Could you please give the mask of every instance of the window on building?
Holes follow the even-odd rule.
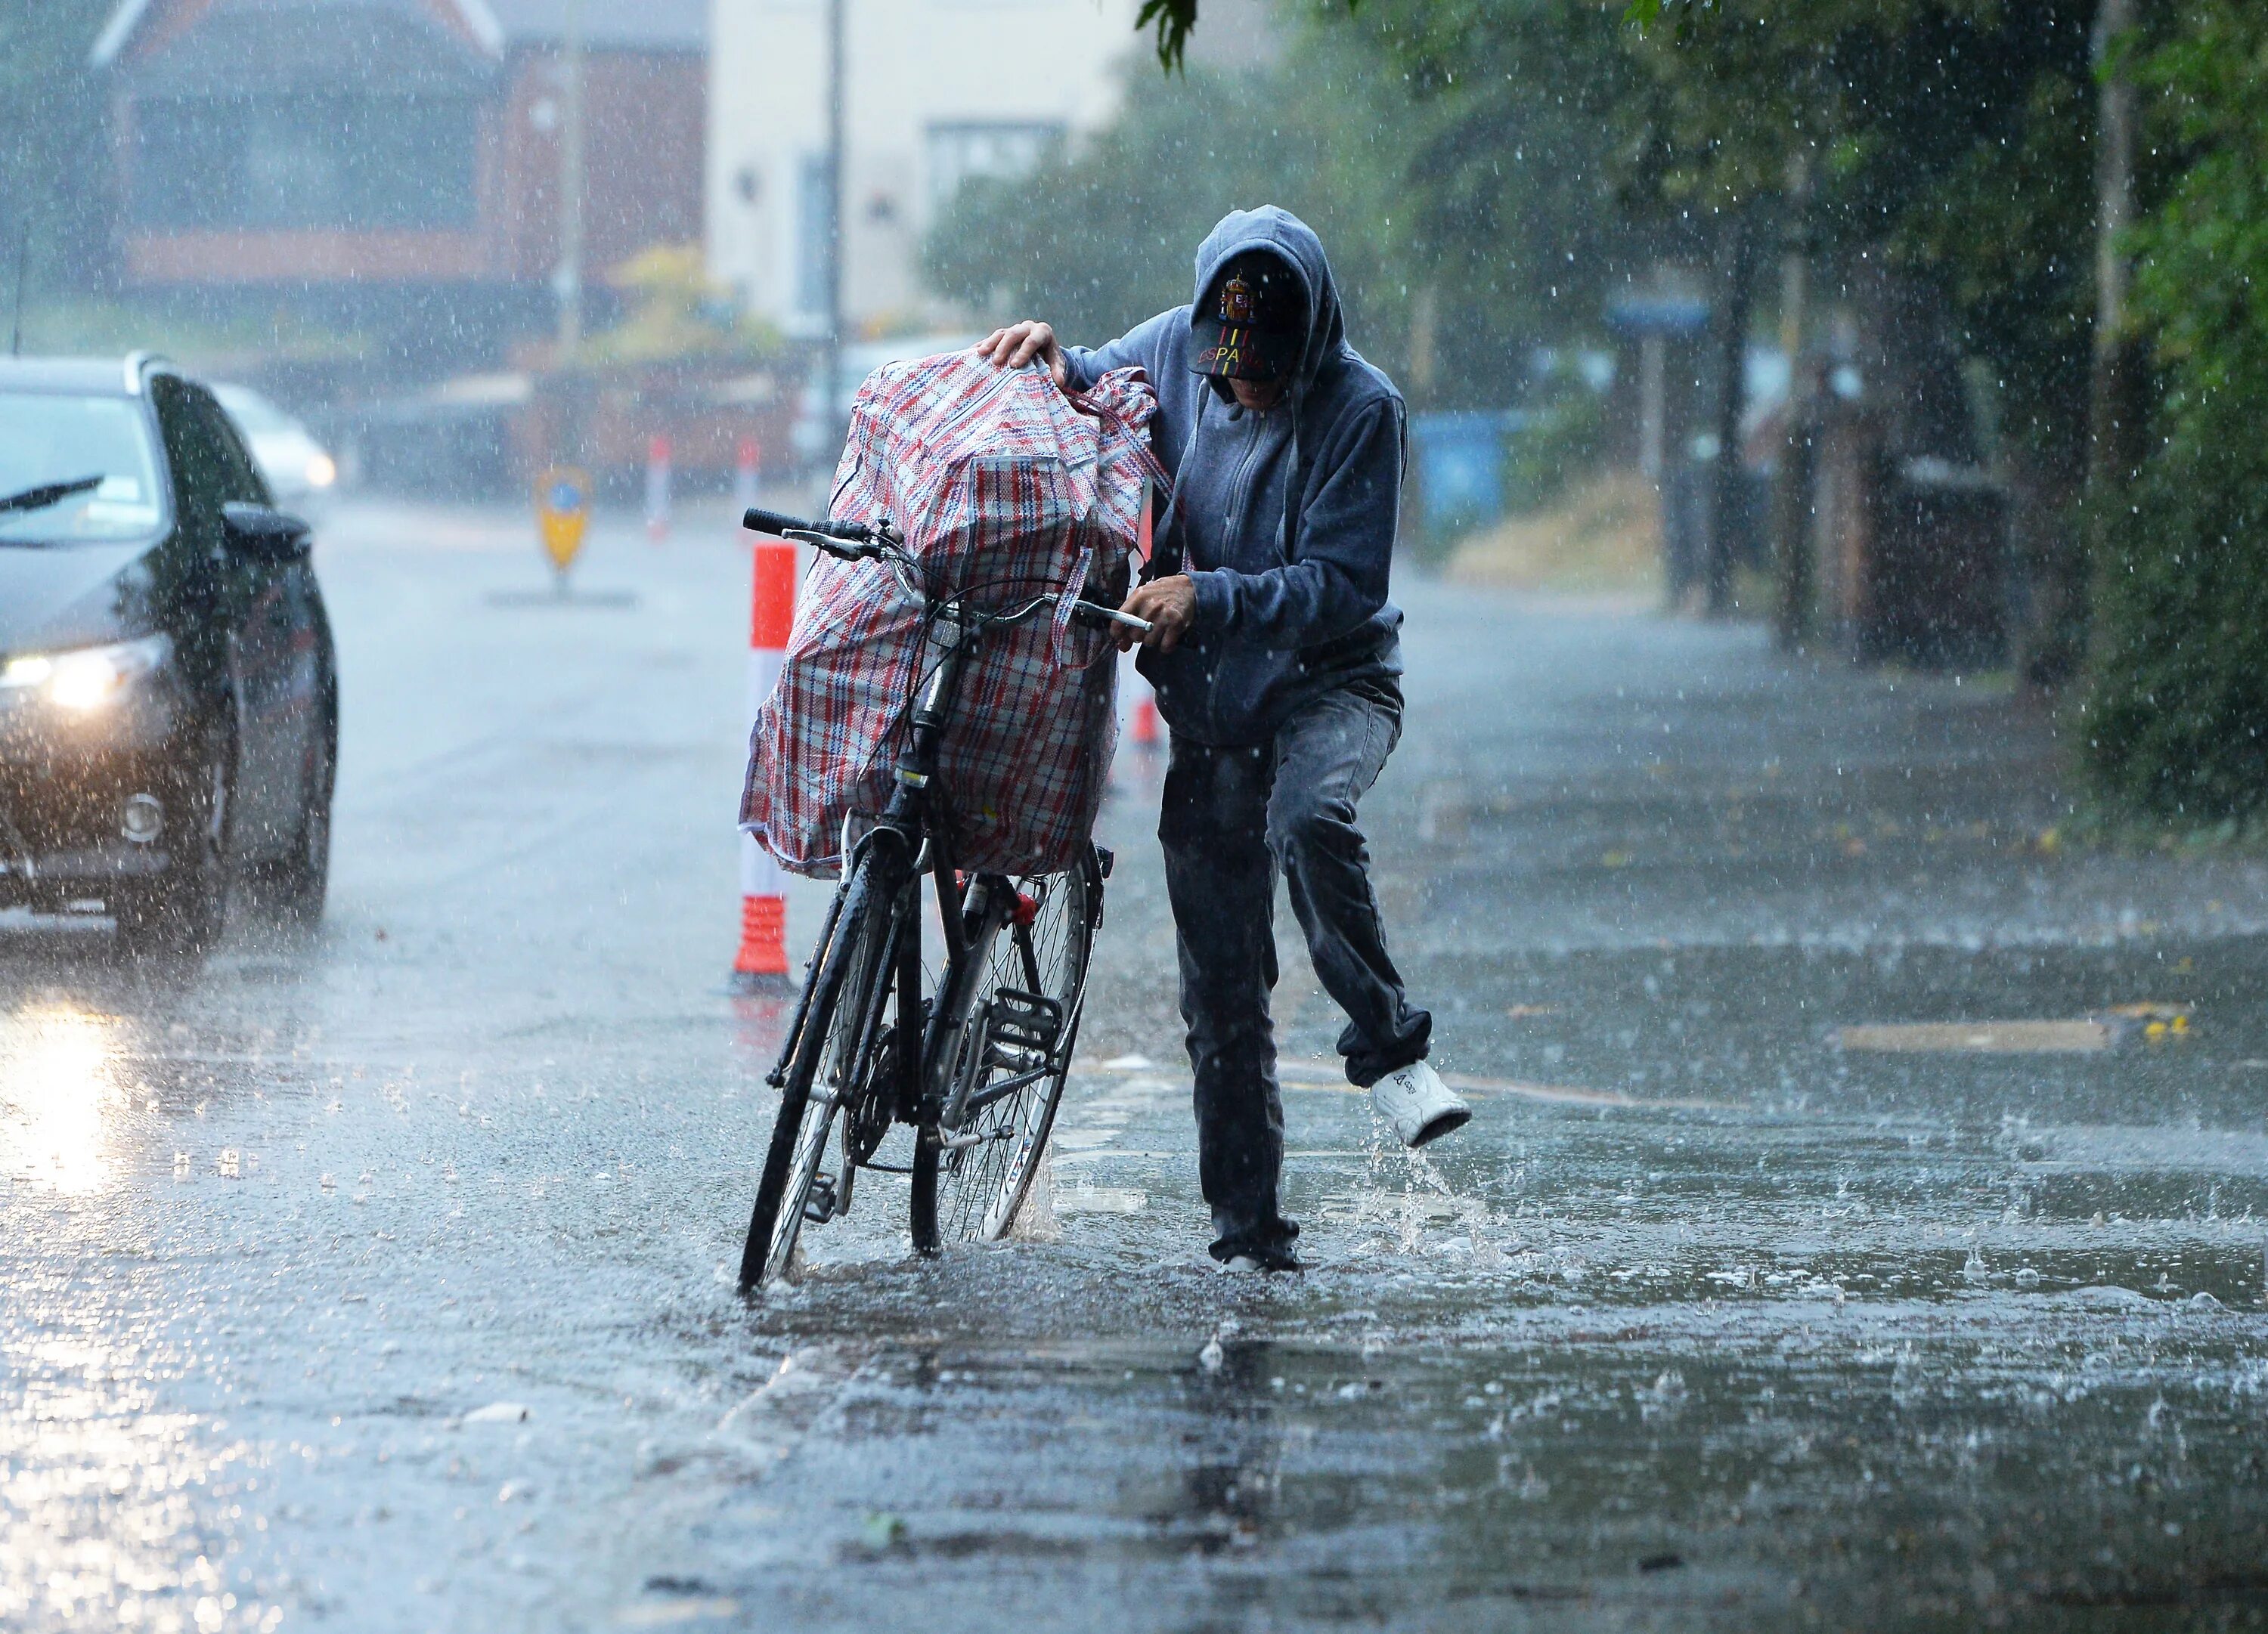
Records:
[[[475,107],[464,99],[340,96],[296,99],[195,97],[145,100],[135,107],[133,219],[144,227],[357,230],[463,228],[476,221]]]
[[[928,192],[933,210],[948,205],[964,181],[974,176],[1011,179],[1031,173],[1064,137],[1064,126],[1054,121],[954,121],[931,124],[926,134]]]

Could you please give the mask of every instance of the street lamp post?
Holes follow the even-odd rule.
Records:
[[[566,0],[563,46],[562,120],[559,175],[560,203],[560,259],[556,279],[558,346],[562,364],[571,362],[582,339],[582,292],[584,163],[584,54],[583,0]]]
[[[825,222],[822,234],[824,327],[821,361],[821,423],[836,431],[842,338],[845,94],[845,0],[826,0],[827,91],[824,194]]]

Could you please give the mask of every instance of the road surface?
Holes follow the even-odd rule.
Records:
[[[747,560],[717,516],[656,548],[625,522],[599,531],[580,602],[548,607],[529,525],[503,512],[352,504],[330,521],[317,558],[340,634],[344,715],[332,911],[312,945],[241,924],[202,972],[168,977],[114,968],[99,929],[0,918],[0,1627],[182,1630],[1657,1628],[2238,1626],[2268,1615],[2267,1246],[2268,869],[2240,854],[2110,854],[2073,844],[2045,720],[1988,679],[1903,677],[1773,657],[1757,630],[1410,582],[1406,740],[1366,809],[1395,945],[1476,1119],[1424,1159],[1393,1150],[1328,1056],[1338,1021],[1286,935],[1279,1015],[1303,1278],[1224,1277],[1207,1262],[1153,825],[1157,764],[1130,753],[1102,826],[1122,858],[1044,1205],[1020,1241],[916,1262],[886,1177],[811,1241],[806,1280],[749,1305],[730,1285],[770,1107],[778,1008],[723,995],[733,934]],[[822,886],[792,902],[796,938],[814,932]]]

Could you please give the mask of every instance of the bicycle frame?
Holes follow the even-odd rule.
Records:
[[[1019,623],[1055,605],[1055,596],[1034,597],[1005,613],[984,613],[960,607],[957,598],[931,602],[928,626],[942,651],[937,664],[920,682],[909,716],[909,733],[894,769],[891,798],[869,830],[857,840],[846,861],[846,872],[871,852],[877,862],[872,887],[893,902],[908,932],[900,937],[895,980],[899,1020],[922,1014],[920,916],[914,904],[901,900],[924,870],[932,877],[947,957],[918,1052],[900,1050],[896,1118],[924,1129],[936,1129],[948,1111],[946,1078],[955,1059],[976,962],[969,955],[999,928],[986,922],[991,915],[1005,918],[1012,903],[995,901],[991,880],[983,875],[961,887],[941,814],[934,806],[943,739],[955,715],[962,677],[990,631]],[[779,1088],[808,1021],[808,989],[799,1001],[778,1061],[767,1080]],[[840,907],[838,897],[821,933],[821,947],[832,937]]]
[[[902,733],[884,808],[853,842],[846,833],[843,888],[836,893],[770,1083],[784,1095],[742,1260],[741,1286],[754,1287],[778,1242],[784,1206],[821,1223],[847,1209],[857,1169],[898,1167],[870,1161],[887,1122],[914,1126],[914,1240],[924,1253],[938,1246],[938,1175],[945,1156],[991,1137],[962,1128],[969,1115],[1064,1067],[1079,1005],[1004,989],[992,1005],[976,1003],[998,938],[1013,919],[1022,962],[1040,986],[1022,897],[1005,876],[986,872],[963,882],[953,852],[951,819],[939,774],[946,735],[955,718],[964,676],[992,635],[1062,605],[1058,593],[1044,593],[994,611],[968,604],[986,585],[932,596],[895,528],[845,521],[814,525],[752,508],[744,525],[809,542],[839,559],[883,563],[922,607],[922,658],[938,657],[919,676],[896,731]],[[850,1067],[816,1086],[810,1078],[828,1043],[813,1030],[835,1026],[853,975]],[[921,895],[925,873],[934,887],[946,955],[932,1001],[924,1001]],[[842,1118],[840,1181],[818,1189],[818,1163],[836,1118]],[[1085,936],[1100,922],[1099,873],[1108,875],[1107,856],[1080,864],[1091,882]],[[1072,612],[1148,633],[1147,623],[1116,609],[1081,600]],[[796,1134],[813,1093],[825,1096],[821,1124],[808,1136]],[[997,1026],[1010,1056],[970,1048],[966,1034],[989,1040]],[[1010,1078],[976,1091],[986,1071],[1008,1066]],[[792,1194],[782,1193],[791,1163],[802,1176]],[[875,1076],[887,1062],[893,1082]]]

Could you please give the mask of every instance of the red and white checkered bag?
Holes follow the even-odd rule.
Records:
[[[1165,475],[1148,443],[1156,398],[1139,369],[1116,370],[1068,399],[1038,367],[1007,371],[967,351],[885,365],[858,391],[829,512],[834,518],[898,525],[933,597],[959,593],[971,605],[1008,608],[1044,593],[1063,597],[1055,612],[991,634],[965,673],[939,762],[956,865],[969,871],[1039,873],[1070,866],[1092,830],[1114,751],[1116,664],[1097,661],[1115,650],[1099,629],[1071,619],[1069,604],[1089,582],[1122,589],[1127,556],[1148,547],[1145,502],[1162,509]],[[887,805],[917,680],[938,660],[934,640],[924,644],[922,613],[884,565],[818,557],[804,580],[779,683],[754,725],[740,821],[789,871],[821,876],[837,870],[847,819],[871,818]]]

